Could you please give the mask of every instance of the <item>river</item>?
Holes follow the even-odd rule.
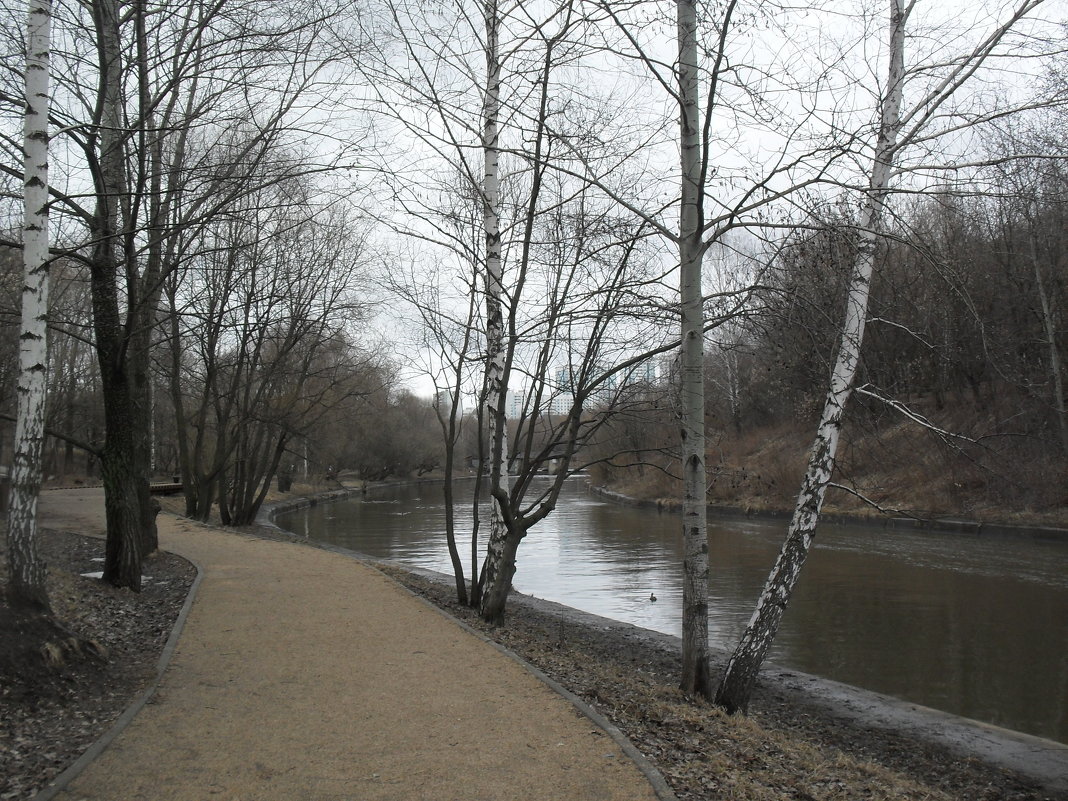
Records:
[[[778,664],[979,720],[1068,743],[1068,541],[845,526],[823,526],[770,657]],[[621,506],[589,494],[582,479],[569,480],[555,512],[528,534],[520,548],[515,585],[522,592],[618,620],[676,635],[680,633],[682,545],[678,516]],[[289,530],[377,557],[451,573],[444,537],[444,508],[439,484],[386,487],[365,499],[353,499],[277,515],[276,522]],[[748,619],[785,532],[784,522],[710,520],[710,640],[714,647],[731,648]],[[470,531],[470,486],[462,483],[458,532]],[[470,545],[460,538],[466,568]]]

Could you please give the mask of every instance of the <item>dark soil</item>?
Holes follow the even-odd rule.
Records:
[[[1055,797],[1022,777],[894,732],[869,730],[833,717],[791,690],[761,685],[747,717],[730,717],[708,704],[693,702],[675,688],[680,672],[680,653],[656,634],[625,626],[596,627],[541,605],[511,601],[505,625],[494,628],[482,623],[471,609],[457,605],[453,588],[435,579],[391,566],[380,566],[403,584],[536,666],[612,721],[659,769],[681,801],[763,799],[830,800],[886,799],[966,799],[970,801],[1036,801]]]
[[[30,799],[103,734],[122,712],[156,677],[158,660],[195,576],[195,569],[183,559],[164,552],[148,558],[144,566],[145,582],[139,595],[79,574],[102,570],[104,541],[67,532],[39,531],[39,550],[48,567],[48,590],[55,621],[31,631],[0,604],[0,701],[0,799]],[[0,562],[7,559],[0,541]]]

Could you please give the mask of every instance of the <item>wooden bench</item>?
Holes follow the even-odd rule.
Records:
[[[149,489],[151,495],[171,495],[181,493],[184,486],[180,483],[157,483],[155,484],[150,484]]]

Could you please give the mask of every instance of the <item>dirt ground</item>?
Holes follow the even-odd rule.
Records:
[[[145,583],[141,595],[115,589],[96,579],[80,575],[101,570],[104,541],[67,531],[45,530],[38,535],[39,550],[48,567],[48,591],[55,614],[70,634],[96,646],[68,656],[63,664],[48,669],[39,662],[12,659],[22,648],[10,626],[0,624],[0,751],[0,799],[28,799],[97,739],[155,676],[157,662],[196,573],[187,560],[161,553],[145,562]]]

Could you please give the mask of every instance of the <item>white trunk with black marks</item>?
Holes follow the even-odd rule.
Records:
[[[709,570],[706,513],[706,481],[705,462],[702,249],[700,210],[702,142],[697,59],[697,16],[695,0],[680,0],[677,5],[678,12],[681,196],[679,243],[680,253],[681,353],[680,412],[681,455],[684,480],[683,517],[684,556],[681,689],[685,692],[705,696],[711,695],[708,660],[708,586]]]
[[[860,223],[859,240],[851,277],[844,321],[826,400],[785,542],[763,590],[755,611],[727,665],[715,702],[730,712],[743,711],[747,708],[758,673],[775,637],[809,551],[833,469],[846,406],[853,390],[865,328],[872,275],[899,129],[904,71],[904,39],[906,16],[903,0],[891,0],[889,62],[887,93],[881,102],[880,125],[872,170]]]
[[[1035,221],[1030,219],[1031,230],[1029,236],[1032,262],[1041,311],[1043,328],[1046,337],[1053,393],[1052,401],[1057,417],[1062,451],[1068,454],[1068,423],[1062,374],[1062,362],[1057,341],[1058,322],[1048,293],[1038,252],[1037,235],[1034,229]]]
[[[49,65],[52,3],[48,0],[31,0],[28,7],[26,68],[25,77],[26,105],[24,124],[24,225],[23,236],[24,276],[19,347],[20,368],[17,389],[17,413],[8,517],[9,575],[8,596],[13,605],[27,606],[47,611],[49,606],[45,583],[45,568],[36,549],[37,507],[42,475],[41,458],[44,432],[47,368],[47,325],[49,274],[48,171]]]
[[[485,388],[486,392],[485,411],[489,434],[491,495],[508,491],[507,450],[507,425],[505,413],[506,384],[505,379],[506,359],[503,293],[503,264],[500,232],[499,143],[499,119],[501,68],[499,53],[499,24],[497,3],[493,0],[484,3],[486,34],[486,84],[484,97],[482,147],[484,157],[483,208],[485,242],[487,339]],[[494,498],[486,558],[483,570],[484,591],[482,595],[481,613],[486,620],[500,617],[512,577],[506,569],[508,529],[498,501]]]

